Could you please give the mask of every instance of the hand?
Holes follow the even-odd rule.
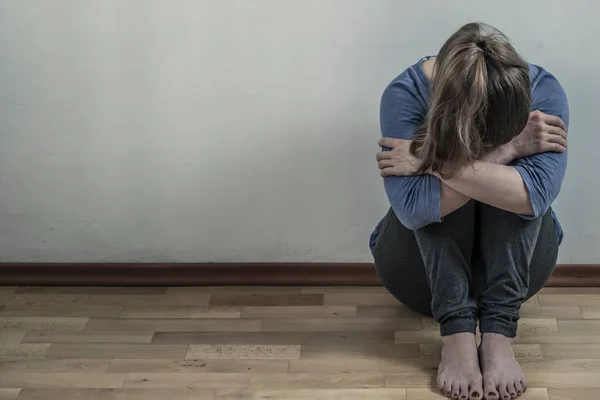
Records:
[[[381,176],[385,177],[390,176],[409,176],[414,175],[420,163],[419,160],[410,153],[411,140],[387,138],[381,138],[378,143],[381,147],[386,147],[392,150],[378,152],[377,155],[378,166],[381,171]]]
[[[563,121],[559,117],[543,113],[539,111],[534,111],[530,113],[528,122],[524,130],[509,143],[514,159],[525,157],[536,154],[547,152],[554,152],[561,153],[567,150],[567,142],[566,127]]]

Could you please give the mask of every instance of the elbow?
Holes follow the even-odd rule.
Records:
[[[408,229],[412,231],[416,231],[430,224],[430,222],[420,218],[416,218],[413,216],[409,216],[405,215],[403,216],[398,216],[398,218],[401,224]]]

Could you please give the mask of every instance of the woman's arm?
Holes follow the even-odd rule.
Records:
[[[446,179],[438,174],[434,173],[442,182],[463,195],[476,200],[513,213],[524,215],[533,215],[533,210],[528,191],[520,174],[514,167],[494,164],[480,161],[476,161],[473,165],[465,167],[460,170],[451,178]]]

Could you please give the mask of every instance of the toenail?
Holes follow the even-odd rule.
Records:
[[[479,397],[480,396],[478,392],[473,392],[472,395],[472,397]]]

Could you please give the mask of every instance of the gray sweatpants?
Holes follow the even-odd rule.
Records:
[[[383,284],[398,300],[417,312],[433,316],[441,325],[441,336],[464,332],[475,332],[477,316],[480,321],[480,332],[485,333],[499,333],[511,338],[516,335],[520,306],[528,298],[536,294],[544,285],[554,269],[558,253],[558,243],[555,224],[550,212],[536,219],[526,220],[514,214],[471,200],[460,209],[446,216],[442,222],[429,225],[416,231],[409,230],[401,224],[391,208],[384,220],[374,250],[374,255],[377,272]]]

